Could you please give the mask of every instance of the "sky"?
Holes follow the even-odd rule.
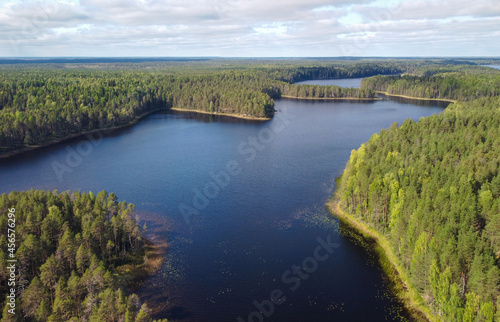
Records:
[[[0,4],[0,57],[134,57],[216,56],[227,57],[318,57],[363,56],[403,57],[414,56],[500,56],[500,0],[249,0],[98,0],[24,1],[2,0]]]

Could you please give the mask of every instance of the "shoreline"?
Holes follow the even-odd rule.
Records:
[[[138,261],[119,266],[115,269],[115,272],[125,287],[127,295],[136,294],[143,303],[147,303],[153,315],[158,310],[158,306],[148,301],[148,297],[138,291],[143,287],[146,280],[155,276],[159,271],[165,259],[168,248],[168,243],[162,239],[158,240],[154,235],[152,239],[144,237],[144,255],[137,257]]]
[[[340,202],[337,197],[334,197],[327,202],[326,206],[330,213],[338,219],[341,223],[346,225],[367,240],[374,243],[374,250],[378,257],[378,261],[381,266],[384,273],[393,285],[391,285],[398,299],[400,299],[413,318],[418,321],[425,321],[436,322],[441,320],[431,313],[430,309],[415,289],[413,289],[406,274],[400,265],[396,256],[393,252],[389,242],[386,238],[364,223],[346,212],[340,206]]]
[[[262,121],[268,121],[272,119],[273,118],[261,117],[257,117],[241,115],[237,114],[221,113],[213,113],[204,111],[187,109],[183,108],[171,108],[167,110],[169,110],[185,112],[190,112],[209,115],[218,116],[225,116],[243,119],[249,120]]]
[[[166,256],[166,252],[168,248],[167,242],[163,240],[155,241],[144,237],[144,254],[139,257],[140,262],[136,263],[131,263],[116,267],[116,272],[125,283],[130,293],[134,293],[141,287],[144,280],[149,277],[153,276],[160,268]]]
[[[225,116],[238,118],[243,119],[259,121],[268,121],[273,118],[262,118],[239,115],[234,114],[220,113],[213,113],[195,110],[184,109],[180,108],[162,108],[149,111],[137,116],[129,123],[115,126],[108,128],[95,129],[78,133],[71,134],[65,137],[55,139],[33,146],[25,147],[21,149],[7,152],[0,154],[0,159],[4,159],[27,152],[46,147],[80,137],[86,135],[101,132],[113,131],[119,129],[134,125],[143,118],[147,116],[156,112],[173,110],[176,111],[189,112],[212,115],[219,116]]]
[[[382,100],[382,99],[377,97],[373,98],[360,98],[348,97],[328,98],[320,98],[302,97],[298,97],[286,95],[281,95],[281,98],[293,99],[298,100],[319,100],[317,101],[326,100],[347,100],[354,101],[352,100],[361,101],[375,101]]]
[[[4,159],[27,152],[46,147],[59,143],[60,143],[86,135],[95,133],[100,132],[104,132],[111,131],[127,127],[135,124],[144,117],[153,113],[167,110],[162,108],[147,112],[137,116],[129,123],[108,128],[96,129],[79,133],[72,134],[68,136],[62,138],[54,139],[50,141],[33,146],[26,147],[21,149],[8,152],[0,154],[0,159]]]
[[[379,91],[375,91],[379,94],[382,94],[387,96],[404,98],[409,99],[417,100],[432,101],[439,101],[452,103],[456,103],[459,101],[450,99],[430,98],[426,98],[414,97],[405,95],[397,94],[392,94],[387,92]]]

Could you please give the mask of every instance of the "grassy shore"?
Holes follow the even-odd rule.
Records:
[[[243,119],[261,121],[266,121],[271,120],[271,118],[263,117],[256,117],[245,115],[234,114],[224,113],[213,113],[205,111],[187,109],[179,108],[172,108],[170,109],[176,111],[189,112],[218,116],[225,116]]]
[[[162,265],[167,249],[167,243],[163,241],[158,241],[154,242],[146,239],[144,253],[137,256],[129,263],[116,268],[116,273],[123,284],[127,286],[128,290],[132,293],[136,291],[141,286],[143,281],[148,277],[153,275]]]
[[[414,97],[405,95],[393,94],[387,92],[377,91],[377,93],[382,94],[387,96],[398,97],[416,100],[433,101],[441,101],[445,102],[456,103],[457,101],[458,100],[444,99],[432,98],[428,98]]]
[[[341,209],[338,198],[333,198],[326,204],[329,211],[339,219],[342,224],[347,226],[352,229],[374,245],[374,249],[384,272],[390,280],[394,291],[398,298],[400,298],[411,314],[416,321],[428,321],[435,322],[442,321],[439,317],[431,313],[431,310],[415,289],[413,289],[405,272],[393,251],[389,241],[382,235],[358,219]]]
[[[149,278],[154,276],[160,270],[165,259],[168,246],[165,240],[161,237],[155,234],[153,234],[150,238],[145,240],[144,252],[133,257],[132,257],[129,263],[118,267],[115,269],[115,273],[121,285],[123,285],[126,289],[128,294],[137,294],[141,300],[143,302],[147,304],[153,315],[162,311],[164,307],[151,298],[151,290],[145,292],[141,291],[141,287],[145,285],[145,281]],[[151,286],[146,286],[147,291]]]
[[[381,100],[381,98],[376,98],[378,97],[372,98],[363,98],[349,97],[329,98],[324,98],[304,97],[298,97],[286,95],[281,95],[281,98],[295,99],[298,100],[326,100],[330,101],[335,100],[348,100],[352,101],[355,100],[368,101],[372,101]]]

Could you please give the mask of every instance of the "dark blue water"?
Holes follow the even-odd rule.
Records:
[[[375,133],[407,118],[415,119],[441,112],[443,108],[392,101],[381,101],[365,103],[282,100],[276,102],[277,113],[272,121],[256,122],[186,113],[158,113],[148,116],[132,127],[115,131],[101,139],[97,136],[77,139],[0,161],[0,193],[31,188],[115,192],[121,200],[134,203],[141,221],[146,220],[151,232],[167,238],[170,246],[165,263],[159,273],[146,281],[139,293],[150,305],[157,308],[156,317],[167,317],[175,321],[374,321],[398,320],[403,312],[400,304],[389,294],[382,274],[372,256],[362,248],[339,234],[338,222],[329,215],[324,206],[335,189],[334,179],[341,174],[351,152]],[[337,244],[325,250],[317,238]],[[269,305],[271,297],[279,298],[278,304]],[[293,265],[305,267],[292,273]]]
[[[310,80],[306,81],[298,82],[295,84],[299,84],[320,85],[333,85],[343,87],[359,88],[361,83],[362,78],[352,78],[348,79],[334,79],[314,80]]]

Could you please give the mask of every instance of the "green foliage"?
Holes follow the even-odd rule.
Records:
[[[500,71],[491,68],[472,66],[447,66],[445,67],[423,67],[416,70],[414,74],[406,74],[402,76],[377,76],[363,79],[361,85],[362,88],[402,95],[423,98],[452,99],[453,100],[468,101],[483,97],[490,97],[500,95]]]
[[[329,98],[333,99],[338,98],[370,98],[372,99],[376,97],[376,92],[372,90],[367,89],[351,88],[344,88],[337,86],[330,85],[324,86],[315,85],[295,84],[284,84],[281,92],[282,95],[291,96],[297,98],[313,98],[324,99]]]
[[[414,286],[446,321],[490,321],[499,313],[500,277],[499,259],[500,251],[500,231],[499,227],[500,199],[500,175],[498,157],[500,153],[500,97],[478,99],[472,102],[451,104],[442,114],[421,119],[418,123],[407,119],[400,127],[396,124],[374,136],[357,151],[353,151],[342,178],[338,191],[343,207],[380,232],[388,237],[402,265],[406,270]]]
[[[16,256],[19,260],[19,273],[16,284],[21,285],[27,281],[23,292],[18,294],[17,312],[27,321],[124,321],[126,313],[130,321],[150,321],[149,310],[141,309],[137,295],[125,296],[122,290],[123,283],[113,275],[115,268],[143,255],[144,242],[137,224],[133,216],[134,205],[118,202],[116,196],[103,191],[96,196],[91,193],[62,193],[31,190],[26,192],[12,192],[8,195],[4,194],[0,196],[0,224],[7,226],[7,209],[16,208],[16,233],[17,249]],[[7,279],[2,277],[0,284],[0,298],[5,299],[7,292]],[[6,239],[0,239],[0,248],[7,249]],[[2,322],[12,318],[12,314],[3,314]]]
[[[403,69],[399,65],[393,66],[388,63],[355,63],[343,64],[331,62],[325,65],[305,66],[274,61],[271,66],[248,62],[237,64],[233,63],[214,66],[209,64],[192,66],[163,66],[156,68],[140,65],[126,65],[127,69],[96,67],[88,68],[16,67],[1,68],[0,78],[0,154],[48,143],[80,133],[130,124],[139,116],[156,110],[177,108],[214,113],[222,113],[250,117],[272,117],[274,113],[274,98],[279,98],[283,94],[307,98],[342,97],[373,98],[375,94],[372,90],[351,89],[329,86],[291,85],[292,82],[306,79],[357,77],[399,72]]]
[[[14,69],[3,70],[0,76],[0,152],[10,151],[48,142],[91,130],[108,128],[128,124],[142,114],[156,110],[173,107],[218,113],[225,113],[258,117],[272,117],[274,104],[270,95],[275,96],[273,83],[281,83],[265,77],[260,73],[252,73],[232,71],[190,76],[176,75],[160,72],[128,71],[66,70],[29,68],[24,70]]]

